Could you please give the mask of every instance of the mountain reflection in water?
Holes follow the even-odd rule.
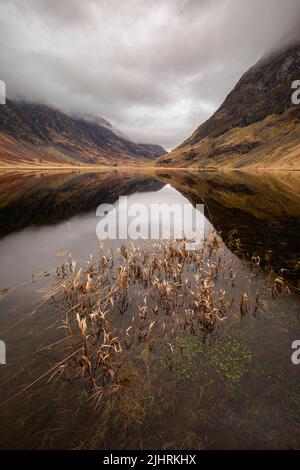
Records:
[[[98,172],[35,172],[17,173],[3,172],[0,176],[0,339],[7,343],[7,365],[0,368],[0,409],[1,413],[0,448],[138,448],[255,448],[299,448],[299,378],[300,368],[291,363],[291,343],[299,337],[299,259],[300,173],[249,174],[236,172],[145,171],[127,172],[118,170]],[[205,230],[209,231],[212,226],[222,233],[221,254],[229,263],[219,262],[225,271],[231,262],[237,267],[236,286],[230,285],[230,277],[220,275],[216,282],[216,292],[236,289],[234,312],[222,321],[224,328],[206,345],[195,334],[185,338],[175,373],[164,365],[159,345],[152,363],[147,352],[130,350],[132,361],[145,381],[140,380],[133,399],[129,398],[126,405],[131,421],[125,421],[126,433],[118,421],[107,424],[102,414],[95,419],[95,409],[85,402],[81,384],[58,378],[57,382],[39,382],[26,393],[19,393],[70,353],[65,350],[59,303],[54,297],[37,309],[49,289],[56,281],[57,251],[72,252],[80,267],[97,258],[98,250],[96,208],[103,203],[117,204],[119,196],[129,196],[128,200],[143,203],[173,201],[205,204]],[[258,315],[251,315],[240,321],[240,295],[249,288],[251,307],[253,312],[256,292],[266,282],[264,271],[254,278],[251,289],[247,283],[253,274],[243,258],[258,254],[264,262],[283,272],[294,289],[291,295],[270,299],[265,310],[262,302]],[[121,315],[120,322],[130,321],[141,305],[138,296],[132,295],[128,311]],[[231,252],[231,237],[240,237],[241,252]]]
[[[220,231],[224,242],[231,236],[240,238],[242,251],[246,256],[259,255],[263,262],[267,262],[277,269],[284,269],[284,273],[296,288],[299,282],[300,264],[299,260],[300,246],[300,174],[296,172],[267,173],[223,172],[158,171],[154,172],[124,172],[115,170],[95,173],[41,173],[37,172],[17,173],[1,173],[0,178],[0,235],[3,236],[26,227],[53,224],[66,220],[75,215],[95,210],[102,203],[114,203],[119,196],[132,194],[138,192],[155,191],[168,183],[184,195],[194,205],[201,203],[205,204],[205,214],[215,228]]]

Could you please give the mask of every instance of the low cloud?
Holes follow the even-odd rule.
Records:
[[[221,0],[158,0],[151,2],[136,0],[123,1],[119,0],[51,0],[2,0],[0,7],[0,78],[6,82],[8,96],[54,105],[67,112],[100,116],[107,119],[129,137],[136,141],[162,144],[169,149],[179,144],[195,130],[221,103],[244,71],[276,44],[298,24],[300,9],[299,0]]]

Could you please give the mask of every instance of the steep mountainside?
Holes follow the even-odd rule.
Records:
[[[244,74],[218,110],[204,123],[182,144],[168,155],[158,159],[158,164],[183,167],[187,166],[206,167],[252,167],[300,169],[300,105],[292,105],[292,81],[300,79],[300,40],[288,46],[275,49],[272,53],[264,57]]]
[[[104,164],[108,165],[137,163],[143,161],[153,159],[167,152],[158,145],[138,144],[128,140],[115,131],[108,122],[103,119],[95,121],[85,118],[77,118],[69,116],[62,112],[44,105],[34,104],[23,102],[16,102],[8,100],[6,105],[0,105],[0,165],[39,165],[43,164],[68,165]]]

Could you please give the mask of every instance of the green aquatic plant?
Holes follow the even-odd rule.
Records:
[[[201,377],[216,374],[220,374],[227,381],[234,383],[239,383],[244,374],[253,361],[253,354],[247,346],[243,342],[244,335],[242,331],[237,328],[233,328],[229,334],[208,345],[204,343],[194,336],[185,338],[176,344],[176,353],[175,366],[181,378],[195,380]]]

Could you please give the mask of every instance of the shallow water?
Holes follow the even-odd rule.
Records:
[[[300,367],[291,363],[292,341],[300,339],[299,306],[299,255],[300,175],[293,173],[250,175],[243,173],[195,173],[183,171],[147,173],[128,173],[115,171],[98,173],[4,173],[0,175],[0,260],[0,338],[6,342],[8,364],[0,366],[1,381],[0,440],[2,448],[101,448],[300,448],[300,394],[299,389]],[[60,343],[48,350],[46,346],[62,339],[57,308],[50,302],[36,309],[55,277],[58,252],[70,252],[84,266],[90,255],[97,256],[98,249],[96,208],[103,203],[118,204],[118,197],[127,195],[130,203],[173,202],[205,205],[203,224],[206,232],[213,227],[221,232],[223,254],[235,262],[239,273],[237,284],[242,290],[246,269],[243,256],[260,255],[264,264],[268,264],[285,276],[291,285],[292,295],[271,300],[267,311],[245,320],[242,325],[237,314],[211,344],[204,344],[195,337],[185,338],[180,346],[183,352],[175,356],[173,370],[169,369],[163,358],[154,361],[138,395],[131,400],[136,402],[126,417],[126,435],[117,422],[111,422],[103,434],[95,425],[95,414],[83,398],[80,385],[63,381],[47,384],[47,380],[41,380],[27,390],[21,391],[65,356]],[[230,251],[229,239],[233,236],[241,239],[241,252],[239,256]],[[262,273],[255,282],[262,285],[265,279]],[[140,373],[145,373],[143,360]]]

